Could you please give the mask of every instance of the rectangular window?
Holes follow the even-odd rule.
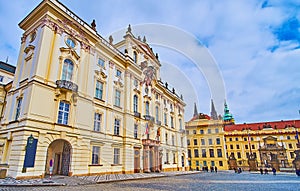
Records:
[[[164,113],[164,123],[167,127],[167,115],[168,114]]]
[[[236,136],[235,141],[238,141],[238,137],[237,138]]]
[[[95,97],[99,99],[102,99],[103,97],[103,83],[99,81],[97,81],[96,84],[96,88]]]
[[[17,99],[17,105],[16,109],[15,120],[17,120],[18,119],[20,115],[22,102],[22,98],[18,98],[20,99]]]
[[[291,149],[293,148],[292,144],[288,144],[290,150]]]
[[[206,158],[206,149],[202,149],[202,157],[205,158]]]
[[[245,149],[249,149],[247,144],[246,146],[245,144]]]
[[[199,166],[199,161],[197,159],[196,164],[196,166]]]
[[[200,134],[204,134],[204,130],[200,130]]]
[[[170,118],[171,122],[171,128],[174,128],[174,123],[172,115]]]
[[[67,125],[68,123],[68,118],[70,106],[71,105],[65,102],[61,101],[60,101],[59,105],[58,120],[57,122],[60,124],[64,124]]]
[[[165,137],[166,144],[168,144],[168,134],[166,132]]]
[[[211,158],[215,157],[214,156],[214,150],[213,149],[209,149],[209,153]]]
[[[191,140],[187,139],[187,145],[190,145],[190,141]]]
[[[179,127],[181,131],[182,129],[182,119],[179,119]]]
[[[197,139],[194,139],[194,145],[197,145]]]
[[[120,149],[118,148],[114,148],[114,162],[113,160],[114,164],[120,164]]]
[[[114,135],[120,135],[120,120],[119,119],[115,119],[114,126]]]
[[[4,76],[0,75],[0,82],[3,82]]]
[[[238,145],[236,145],[236,149],[240,149],[240,146]]]
[[[166,163],[169,164],[169,154],[170,153],[166,152]]]
[[[181,147],[183,147],[183,141],[184,143],[183,138],[183,137],[181,137]]]
[[[246,152],[246,158],[249,158],[249,154],[250,153]]]
[[[116,106],[120,107],[121,93],[119,90],[115,90],[115,106]]]
[[[174,147],[175,143],[175,137],[176,136],[172,135],[172,144]]]
[[[215,166],[215,162],[213,161],[211,161],[211,166]]]
[[[218,157],[222,157],[222,150],[221,149],[217,149],[217,155]]]
[[[218,132],[219,134],[219,129],[217,127],[215,130],[216,135]]]
[[[241,153],[239,152],[237,152],[237,156],[240,160],[241,156]]]
[[[221,161],[219,161],[219,166],[223,166],[223,162]]]
[[[255,149],[255,145],[251,145],[252,149]]]
[[[188,158],[191,158],[191,151],[192,150],[188,149]]]
[[[207,166],[207,161],[203,161],[203,166]]]
[[[230,145],[230,149],[233,149],[233,145]]]
[[[136,124],[134,124],[134,138],[137,139],[138,137],[138,125]]]
[[[173,164],[176,164],[176,153],[173,153]]]
[[[104,66],[105,62],[103,59],[99,58],[98,61],[98,65],[102,67],[106,66],[105,65]]]
[[[199,157],[199,154],[198,149],[195,149],[194,152],[194,157]]]
[[[208,129],[208,132],[206,133],[211,134],[211,129]]]
[[[92,149],[92,164],[100,164],[100,147],[96,146],[93,146]]]
[[[100,131],[101,123],[101,114],[97,113],[95,113],[94,116],[94,131]]]
[[[219,145],[220,145],[220,138],[216,138],[216,144]]]
[[[214,144],[212,143],[212,139],[208,139],[209,145],[210,145]]]
[[[201,139],[201,145],[205,145],[205,139]]]
[[[193,134],[196,134],[196,130],[193,130]]]

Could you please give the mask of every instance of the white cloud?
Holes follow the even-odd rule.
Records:
[[[147,1],[136,1],[132,0],[124,1],[119,0],[113,1],[100,1],[90,0],[85,2],[66,0],[60,1],[88,23],[96,19],[98,32],[105,36],[128,26],[129,23],[135,26],[147,23],[155,23],[171,25],[190,34],[207,45],[212,55],[216,62],[216,68],[210,68],[210,62],[201,63],[200,71],[194,65],[197,61],[210,60],[201,56],[198,43],[188,41],[184,37],[178,38],[162,31],[143,31],[133,27],[133,32],[139,35],[148,34],[148,42],[154,44],[159,40],[173,41],[171,48],[181,46],[181,48],[163,51],[163,48],[154,47],[158,52],[167,69],[163,68],[162,78],[165,79],[184,95],[188,105],[186,109],[193,108],[194,99],[198,99],[200,107],[199,112],[209,113],[211,93],[209,89],[211,84],[215,81],[214,75],[218,69],[221,73],[216,76],[224,77],[225,89],[229,106],[237,122],[244,122],[274,120],[280,120],[284,114],[284,118],[289,119],[298,118],[299,102],[296,98],[290,99],[285,94],[295,94],[299,88],[300,65],[298,64],[299,58],[299,44],[292,42],[282,42],[274,36],[273,30],[280,25],[291,16],[300,19],[300,14],[296,10],[297,1],[290,1],[282,3],[272,0],[268,2],[268,6],[262,9],[262,1],[217,1],[205,0],[199,1],[195,0],[187,1],[171,0],[161,1],[157,0]],[[39,2],[23,1],[15,3],[0,0],[0,60],[5,60],[8,55],[12,64],[16,64],[22,32],[17,25]],[[172,70],[177,75],[186,75],[183,79],[196,83],[186,87],[182,85],[183,81],[179,80],[166,72]],[[223,99],[218,98],[218,112],[221,113]],[[272,47],[278,48],[272,52]],[[191,116],[186,116],[187,121]]]

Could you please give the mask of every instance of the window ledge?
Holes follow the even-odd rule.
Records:
[[[71,129],[72,126],[64,124],[56,123],[54,123],[54,125],[58,125],[66,127],[70,127]]]
[[[96,166],[103,166],[103,164],[89,164],[91,165],[87,165],[91,167]]]
[[[100,98],[95,97],[93,98],[99,101],[104,102],[106,102],[104,100]]]
[[[111,166],[122,166],[122,164],[111,164]]]

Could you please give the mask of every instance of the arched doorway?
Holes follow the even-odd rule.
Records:
[[[53,170],[52,174],[55,175],[63,175],[68,176],[70,171],[71,151],[71,144],[68,142],[62,139],[60,139],[53,141],[49,146],[47,151],[46,168],[46,174],[50,174],[50,162],[51,158],[53,162]]]

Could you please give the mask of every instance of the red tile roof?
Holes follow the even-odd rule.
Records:
[[[289,120],[285,121],[280,121],[268,122],[264,122],[244,124],[227,125],[224,127],[224,131],[228,131],[227,132],[236,130],[238,131],[247,130],[245,129],[254,130],[262,130],[263,128],[282,129],[290,127],[293,127],[300,128],[300,120]]]

